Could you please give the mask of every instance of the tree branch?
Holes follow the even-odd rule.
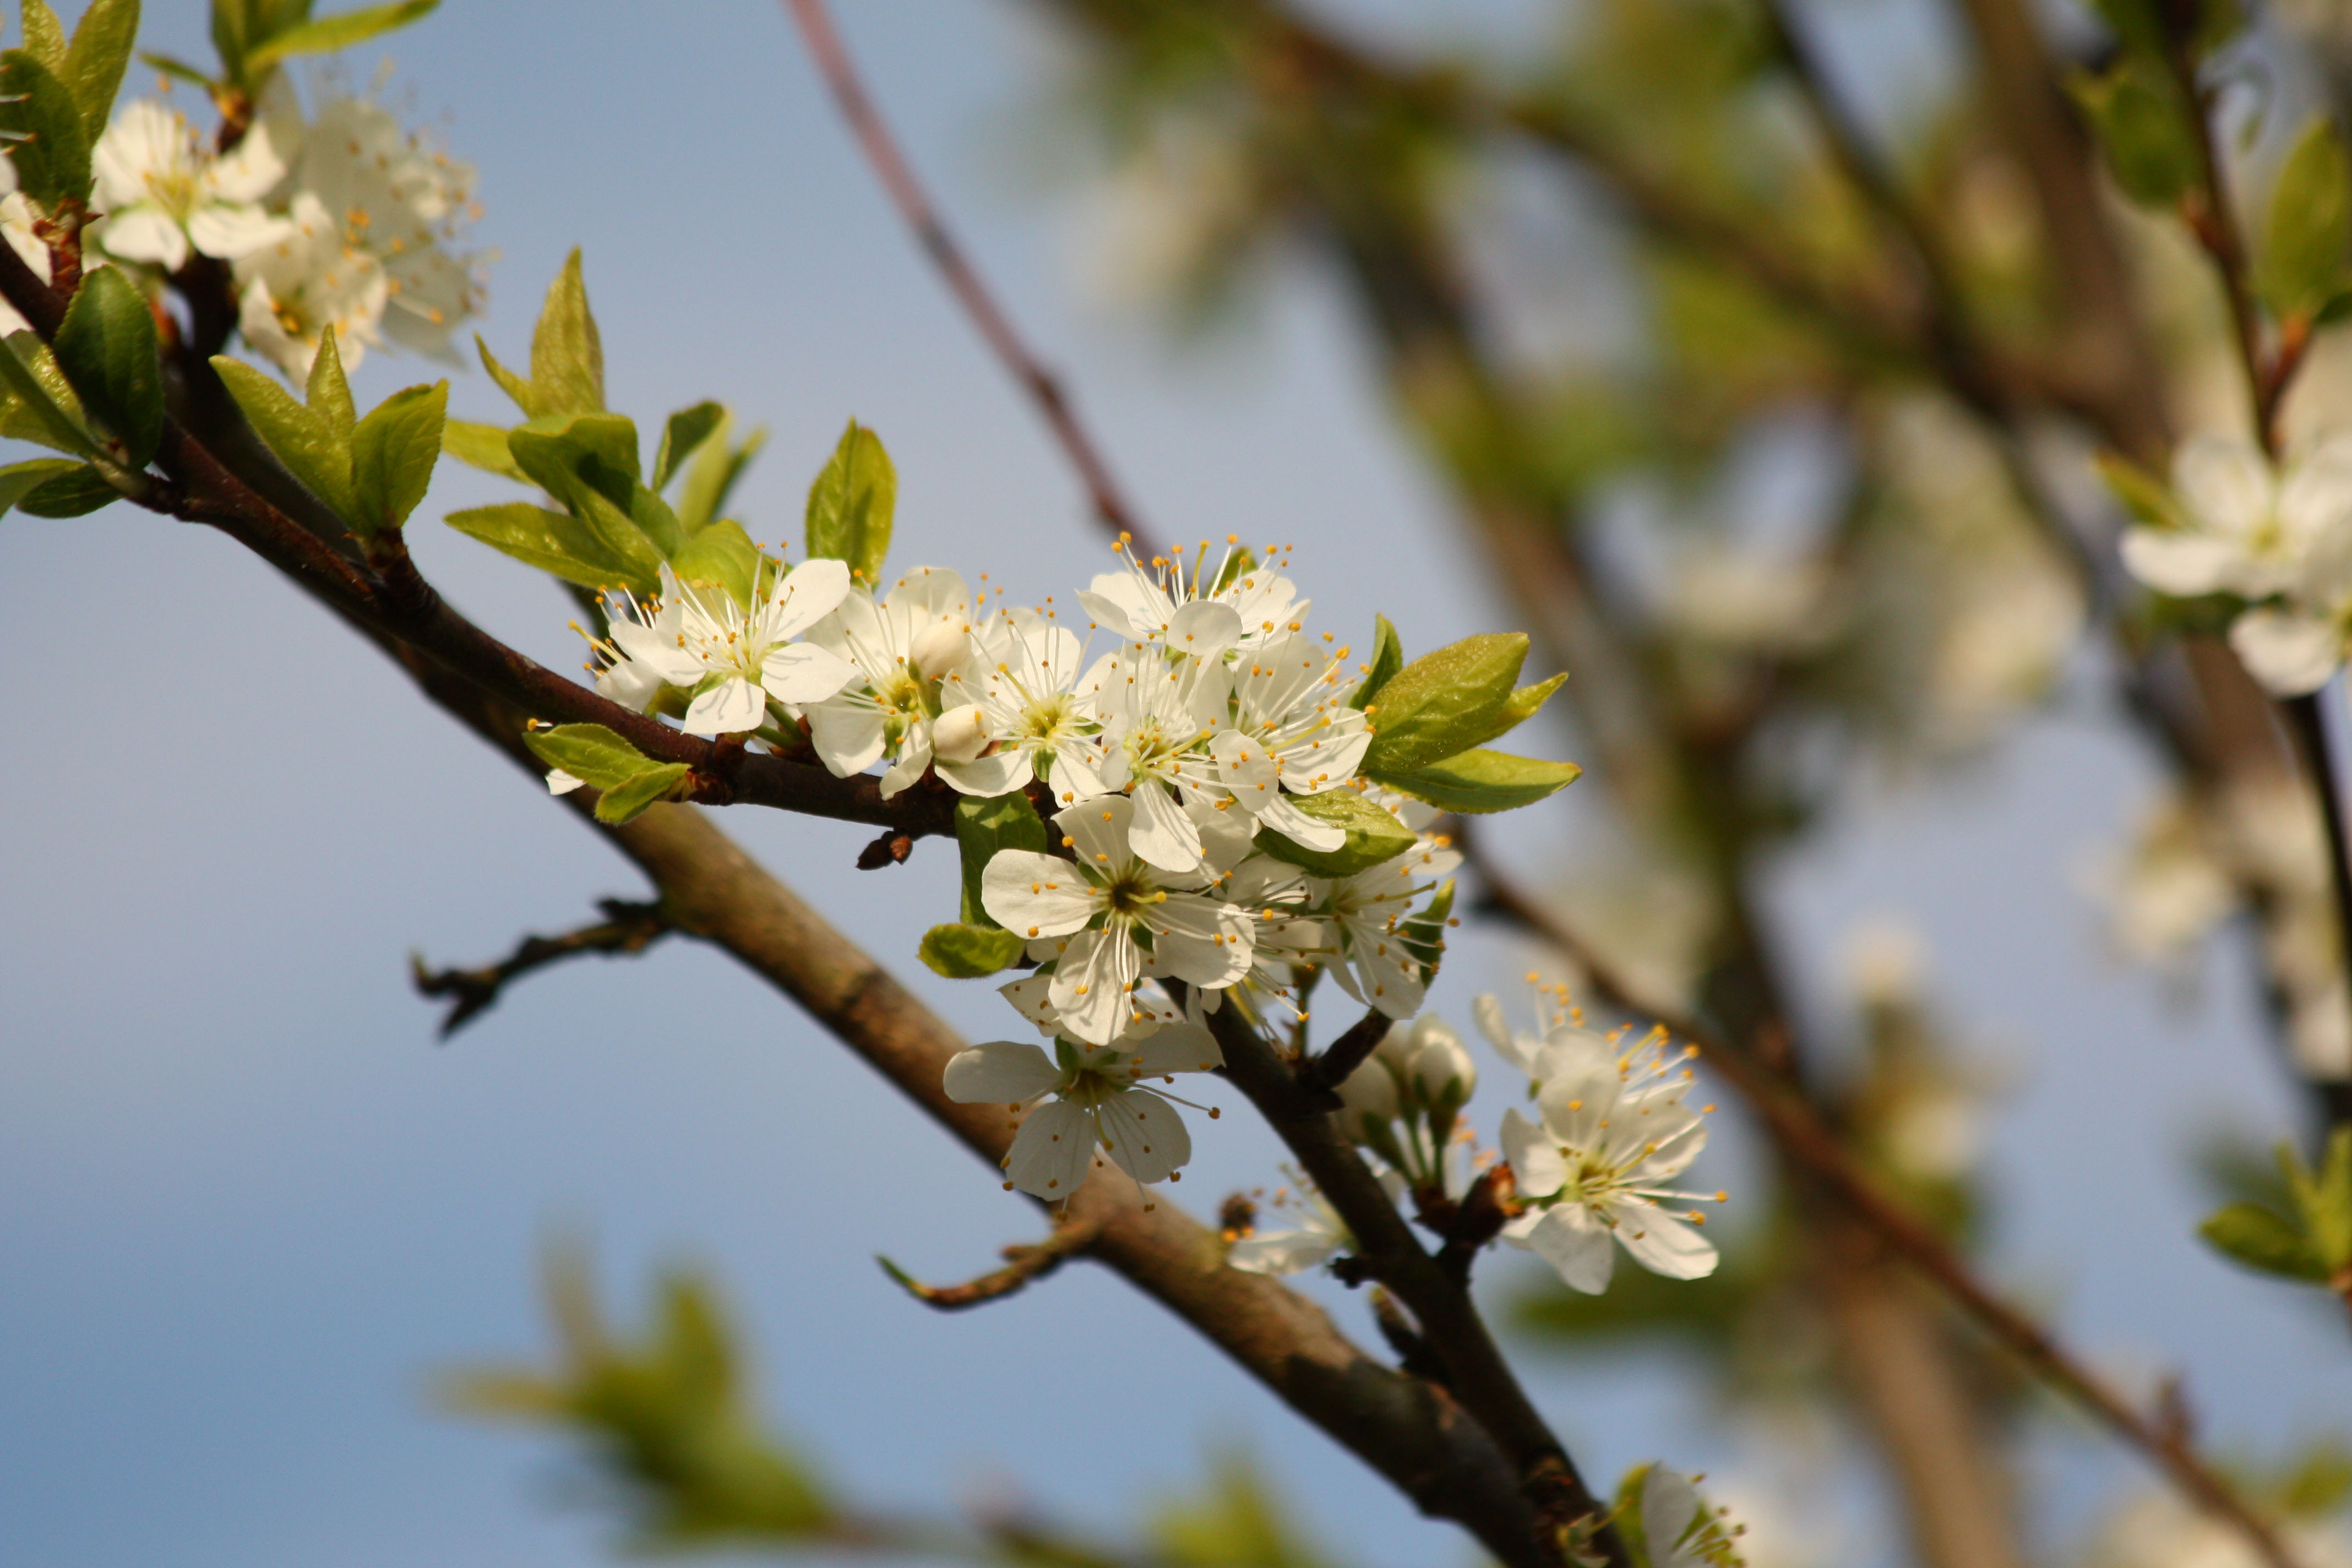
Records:
[[[1887,1247],[1926,1278],[2037,1377],[2064,1395],[2150,1461],[2199,1506],[2236,1526],[2270,1568],[2296,1568],[2274,1532],[2225,1479],[2192,1451],[2180,1433],[2140,1413],[2043,1330],[1980,1284],[1950,1249],[1865,1173],[1805,1101],[1742,1051],[1693,1019],[1644,995],[1567,926],[1521,892],[1478,853],[1475,840],[1465,837],[1459,844],[1487,890],[1480,908],[1503,916],[1578,961],[1598,993],[1620,1007],[1641,1014],[1699,1047],[1706,1061],[1739,1092],[1784,1157],[1816,1180]]]
[[[413,982],[424,996],[454,998],[437,1030],[444,1040],[496,1003],[506,985],[528,973],[562,960],[587,954],[636,955],[673,930],[657,904],[608,898],[598,901],[606,920],[553,937],[528,936],[505,960],[483,968],[428,970],[420,957],[412,956]]]
[[[877,1257],[883,1271],[916,1299],[940,1310],[959,1310],[1003,1299],[1055,1272],[1068,1258],[1083,1251],[1100,1232],[1099,1222],[1083,1219],[1058,1224],[1044,1243],[1010,1246],[1003,1249],[1006,1266],[957,1286],[931,1287],[918,1281],[886,1257]]]

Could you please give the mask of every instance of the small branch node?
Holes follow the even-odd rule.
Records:
[[[876,1257],[885,1273],[917,1300],[940,1311],[965,1310],[1015,1294],[1033,1282],[1053,1273],[1074,1254],[1087,1247],[1100,1231],[1100,1221],[1066,1220],[1043,1243],[1010,1246],[1002,1250],[1007,1265],[959,1285],[938,1287],[922,1284],[885,1256]]]

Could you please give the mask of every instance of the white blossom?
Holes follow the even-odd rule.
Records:
[[[982,877],[982,903],[988,914],[1005,928],[1032,940],[1059,938],[1048,997],[1063,1026],[1076,1039],[1106,1045],[1127,1032],[1136,1009],[1135,990],[1147,970],[1213,989],[1232,984],[1250,970],[1252,926],[1244,912],[1213,890],[1213,883],[1160,870],[1135,856],[1129,840],[1133,804],[1121,796],[1100,796],[1061,811],[1052,820],[1076,861],[1030,851],[1002,849],[989,861]]]
[[[1102,754],[1095,773],[1106,788],[1128,792],[1134,803],[1132,847],[1137,855],[1164,871],[1188,873],[1201,869],[1204,859],[1202,829],[1188,805],[1227,810],[1233,801],[1209,742],[1225,721],[1232,679],[1218,658],[1171,658],[1151,644],[1133,645],[1108,661],[1101,678]],[[1233,618],[1222,605],[1191,605],[1181,614],[1207,621]]]
[[[292,199],[289,228],[268,245],[245,254],[234,265],[239,296],[239,331],[253,348],[276,362],[289,379],[306,381],[324,332],[336,331],[340,360],[347,373],[358,369],[369,346],[382,343],[379,329],[389,297],[389,282],[378,258],[346,243],[339,226],[313,194],[302,191]]]
[[[260,203],[286,173],[266,126],[256,123],[232,151],[215,157],[203,147],[194,130],[179,111],[149,99],[127,104],[91,152],[94,205],[105,218],[93,236],[106,252],[120,260],[153,263],[173,273],[185,265],[192,251],[231,262],[287,236],[289,221],[266,212]]]
[[[1174,1106],[1182,1102],[1141,1080],[1182,1072],[1212,1070],[1223,1061],[1216,1044],[1204,1028],[1181,1025],[1156,1029],[1144,1038],[1093,1047],[1060,1039],[1052,1057],[1034,1043],[997,1042],[968,1047],[949,1060],[943,1084],[949,1098],[962,1103],[1003,1103],[1022,1120],[1003,1165],[1013,1185],[1037,1197],[1066,1198],[1082,1184],[1097,1146],[1139,1184],[1167,1180],[1191,1158],[1190,1137]]]
[[[1230,1245],[1226,1261],[1233,1268],[1274,1277],[1295,1275],[1324,1264],[1356,1246],[1350,1230],[1313,1184],[1293,1173],[1293,1186],[1277,1194],[1276,1202],[1294,1223],[1289,1229],[1256,1230]]]
[[[972,629],[969,661],[942,681],[941,700],[967,709],[982,742],[993,750],[958,757],[935,741],[938,773],[954,788],[967,794],[992,797],[1024,788],[1034,778],[1044,777],[1064,805],[1108,792],[1097,773],[1100,692],[1117,663],[1108,656],[1088,664],[1078,638],[1051,616],[1017,608]]]
[[[1118,548],[1125,570],[1097,575],[1077,597],[1100,626],[1130,642],[1155,642],[1198,656],[1207,654],[1215,635],[1230,636],[1223,647],[1251,649],[1298,629],[1310,602],[1297,598],[1294,585],[1269,564],[1243,564],[1237,536],[1228,536],[1227,550],[1213,570],[1207,567],[1208,542],[1203,541],[1189,572],[1181,557],[1154,557],[1149,571],[1126,550],[1124,537]],[[1208,605],[1234,612],[1231,620],[1203,613]]]
[[[2244,439],[2208,434],[2185,441],[2173,460],[2173,489],[2182,508],[2181,527],[2139,525],[2127,531],[2121,547],[2124,563],[2141,582],[2177,597],[2227,592],[2257,599],[2291,586],[2307,552],[2327,533],[2352,523],[2352,438],[2331,438],[2290,467],[2282,479],[2258,447]]]
[[[2252,607],[2238,616],[2230,628],[2229,641],[2250,672],[2273,696],[2290,697],[2307,694],[2325,685],[2343,662],[2348,641],[2352,641],[2352,518],[2347,518],[2318,539],[2296,565],[2280,605]]]
[[[857,678],[845,690],[805,710],[818,758],[838,777],[859,773],[878,761],[890,760],[880,784],[884,798],[894,796],[919,780],[933,762],[933,723],[940,711],[940,677],[962,665],[968,657],[973,612],[963,578],[953,571],[924,566],[910,570],[878,601],[861,590],[848,593],[831,617],[810,631],[809,641],[855,666]]]
[[[774,576],[764,595],[745,606],[719,585],[680,584],[666,563],[659,570],[663,593],[650,619],[632,604],[632,615],[612,618],[609,634],[615,661],[599,677],[599,689],[642,710],[663,685],[698,691],[682,721],[687,732],[707,736],[750,731],[766,721],[768,700],[803,705],[832,696],[856,675],[851,665],[819,646],[793,640],[834,611],[849,591],[849,571],[839,560],[815,559]]]
[[[1696,1279],[1714,1271],[1718,1255],[1696,1227],[1704,1221],[1696,1209],[1677,1215],[1660,1205],[1706,1198],[1664,1185],[1688,1168],[1706,1142],[1702,1116],[1684,1102],[1688,1081],[1654,1051],[1625,1051],[1581,1031],[1569,1037],[1553,1031],[1538,1060],[1544,1072],[1537,1100],[1541,1121],[1531,1121],[1514,1108],[1504,1114],[1500,1139],[1520,1199],[1529,1209],[1505,1226],[1504,1239],[1541,1255],[1573,1289],[1596,1294],[1606,1289],[1612,1270],[1612,1237],[1646,1268],[1672,1279]]]
[[[1332,977],[1351,997],[1392,1017],[1408,1017],[1419,1009],[1426,991],[1421,961],[1406,948],[1399,930],[1422,895],[1461,865],[1461,854],[1440,840],[1427,841],[1365,871],[1342,879],[1307,879],[1312,913],[1328,921],[1339,960],[1330,965]]]
[[[1308,849],[1329,852],[1344,845],[1345,833],[1307,815],[1289,799],[1342,787],[1353,778],[1372,737],[1369,722],[1347,700],[1356,682],[1343,679],[1344,650],[1327,656],[1307,637],[1286,635],[1245,654],[1232,670],[1234,714],[1229,727],[1211,742],[1225,786],[1240,806],[1261,823]]]

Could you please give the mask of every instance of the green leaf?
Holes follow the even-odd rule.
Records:
[[[327,426],[348,452],[355,427],[356,410],[340,359],[339,329],[320,333],[320,344],[306,384],[307,404],[327,421]]]
[[[117,268],[105,268],[88,274],[74,295],[52,345],[57,361],[89,411],[95,414],[121,442],[125,466],[143,469],[160,443],[165,412],[157,334],[149,302]]]
[[[477,332],[476,339],[478,354],[486,371],[493,380],[519,407],[527,418],[535,416],[537,395],[530,383],[504,366],[488,349],[485,341]]]
[[[1454,901],[1456,887],[1454,879],[1449,878],[1440,884],[1425,910],[1402,923],[1399,933],[1406,947],[1424,968],[1424,984],[1433,983],[1445,948],[1444,934]]]
[[[642,596],[656,592],[659,584],[655,565],[616,556],[597,532],[569,514],[551,511],[525,501],[459,510],[447,516],[447,525],[522,562],[572,583],[598,589],[625,587]]]
[[[52,71],[63,76],[68,53],[68,42],[60,20],[45,0],[21,0],[20,15],[25,47]]]
[[[509,450],[521,470],[568,509],[599,543],[604,556],[625,564],[636,579],[654,583],[663,555],[683,540],[680,533],[655,540],[642,521],[676,527],[667,510],[641,506],[648,492],[637,477],[637,437],[634,425],[622,416],[593,414],[535,419],[509,433]]]
[[[68,203],[86,202],[91,187],[91,142],[86,130],[80,102],[63,79],[26,49],[12,49],[0,54],[0,130],[14,133],[7,152],[17,174],[19,188],[38,205],[53,213]]]
[[[998,973],[1016,963],[1025,952],[1025,943],[1016,933],[999,928],[951,922],[930,927],[919,944],[919,957],[932,971],[950,979],[978,978]]]
[[[731,489],[767,439],[765,428],[756,428],[740,446],[730,446],[731,415],[710,437],[698,448],[688,467],[677,510],[683,528],[691,534],[719,516]]]
[[[753,599],[761,555],[740,524],[725,520],[695,534],[669,559],[673,572],[682,584],[716,584],[740,605],[749,605]]]
[[[0,468],[0,516],[15,508],[28,495],[48,481],[64,475],[89,471],[87,464],[66,458],[27,460]]]
[[[601,412],[604,406],[604,374],[600,336],[590,309],[582,275],[580,250],[575,247],[550,289],[532,338],[530,384],[537,405],[530,410],[536,416]]]
[[[604,725],[591,723],[572,723],[526,731],[524,739],[529,750],[552,768],[560,768],[599,790],[617,787],[659,764],[638,751],[630,742]]]
[[[210,95],[217,91],[221,84],[191,65],[172,56],[150,51],[141,51],[137,57],[142,63],[166,76],[186,82]]]
[[[247,0],[212,0],[210,27],[212,41],[222,60],[225,79],[232,84],[244,81],[246,51],[251,34]]]
[[[2095,465],[2110,489],[2136,521],[2157,528],[2179,527],[2181,520],[2168,488],[2160,479],[2116,452],[2102,451],[2095,455]]]
[[[1379,693],[1402,668],[1403,660],[1400,641],[1393,626],[1385,616],[1375,615],[1374,652],[1364,679],[1349,700],[1352,707],[1360,710],[1375,700]]]
[[[1564,671],[1542,682],[1515,689],[1498,710],[1489,731],[1479,738],[1479,744],[1496,739],[1533,717],[1569,678]]]
[[[672,414],[667,421],[657,450],[651,484],[656,490],[667,489],[671,479],[703,443],[728,422],[727,411],[717,402],[706,401]]]
[[[597,820],[617,826],[634,819],[651,805],[670,797],[692,770],[686,763],[667,763],[653,767],[618,785],[603,791],[593,811]]]
[[[247,56],[247,70],[257,74],[296,55],[328,53],[346,48],[415,22],[434,11],[440,0],[401,0],[397,3],[332,16],[284,29],[250,49]]]
[[[2330,1271],[2310,1239],[2290,1222],[2267,1208],[2248,1202],[2227,1205],[2200,1225],[2199,1234],[2216,1248],[2241,1264],[2258,1270],[2311,1281],[2326,1281]]]
[[[830,459],[810,487],[804,533],[809,557],[840,559],[868,586],[877,583],[892,536],[897,483],[895,468],[877,436],[852,419]]]
[[[28,417],[22,425],[27,437],[79,455],[95,455],[99,446],[86,429],[81,404],[45,343],[27,328],[7,335],[7,353],[0,355],[0,375]]]
[[[93,0],[78,23],[65,58],[61,74],[83,108],[85,134],[93,146],[102,137],[131,55],[140,21],[140,0]]]
[[[640,482],[633,485],[628,514],[637,529],[665,556],[673,556],[688,542],[688,535],[667,501],[653,489]]]
[[[340,516],[350,519],[355,510],[349,438],[337,433],[327,414],[297,403],[271,375],[227,356],[215,356],[211,362],[255,432],[294,478]],[[322,343],[320,362],[332,352]]]
[[[1351,790],[1339,787],[1318,795],[1288,797],[1291,805],[1319,822],[1344,830],[1347,841],[1339,848],[1328,853],[1307,849],[1271,828],[1261,828],[1254,844],[1258,851],[1325,878],[1347,878],[1385,862],[1412,847],[1417,838],[1394,815]]]
[[[509,445],[509,431],[506,427],[452,419],[444,421],[442,439],[445,453],[470,466],[519,482],[529,483],[529,479],[513,459]]]
[[[2317,1178],[2296,1184],[2296,1194],[2304,1222],[2318,1257],[2332,1274],[2352,1267],[2352,1128],[2339,1126],[2333,1131]]]
[[[440,454],[448,384],[446,380],[430,385],[418,385],[394,393],[356,426],[352,440],[352,478],[355,503],[353,520],[364,532],[400,528],[425,496]]]
[[[2095,129],[2116,184],[2131,200],[2148,207],[2169,208],[2202,176],[2202,158],[2189,107],[2164,76],[2145,62],[2126,59],[2104,79],[2076,80],[2074,91]]]
[[[1529,641],[1524,634],[1486,634],[1466,638],[1411,662],[1381,689],[1377,700],[1366,709],[1375,733],[1366,754],[1362,771],[1375,775],[1421,766],[1464,751],[1494,733],[1496,721],[1512,694]]]
[[[2344,282],[2347,246],[2352,246],[2352,164],[2329,117],[2322,112],[2312,119],[2282,166],[2271,196],[2263,250],[2255,280],[2258,293],[2281,320],[2309,319],[2324,309]]]
[[[999,924],[986,913],[982,899],[982,880],[987,863],[999,850],[1009,848],[1045,853],[1048,841],[1047,828],[1025,794],[1016,792],[995,797],[959,796],[955,816],[956,832],[961,852],[962,875],[961,919],[967,925],[992,928]]]
[[[69,518],[88,514],[121,499],[121,493],[93,465],[74,463],[69,469],[42,482],[18,500],[18,509],[32,515],[48,518]]]
[[[1381,782],[1446,811],[1475,815],[1511,810],[1544,799],[1574,781],[1581,773],[1577,764],[1528,759],[1491,751],[1474,749],[1419,768],[1384,772],[1376,775]]]

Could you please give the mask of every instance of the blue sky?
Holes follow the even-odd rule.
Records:
[[[0,775],[0,1568],[168,1562],[179,1568],[534,1568],[604,1561],[607,1530],[552,1498],[551,1448],[436,1416],[425,1393],[436,1367],[541,1349],[533,1256],[558,1227],[593,1238],[614,1298],[634,1312],[653,1266],[681,1259],[714,1268],[751,1333],[770,1403],[851,1489],[878,1503],[943,1503],[1008,1488],[1104,1527],[1197,1475],[1206,1446],[1246,1439],[1350,1560],[1384,1567],[1466,1555],[1150,1305],[1085,1267],[991,1310],[943,1319],[907,1302],[871,1264],[878,1250],[932,1278],[975,1271],[1037,1221],[798,1015],[717,955],[673,942],[641,961],[576,965],[530,983],[447,1047],[405,981],[406,953],[474,963],[640,888],[629,869],[510,769],[416,700],[391,668],[221,537],[120,508],[73,522],[0,521],[0,560],[15,590],[0,650],[24,689]],[[1072,480],[874,191],[772,4],[522,5],[454,1],[394,45],[394,94],[478,167],[495,268],[486,336],[520,353],[545,282],[577,242],[604,329],[612,402],[641,420],[714,395],[772,432],[741,500],[758,537],[791,527],[806,481],[853,414],[888,440],[901,473],[898,559],[992,571],[1022,598],[1067,591],[1108,560]],[[2217,1115],[2274,1127],[2286,1107],[2251,1019],[2242,954],[2214,964],[2202,1015],[2176,1017],[2144,980],[2105,969],[2067,868],[2129,818],[2152,775],[2091,701],[2043,719],[1986,767],[1897,795],[1863,787],[1827,843],[1774,881],[1807,950],[1827,954],[1857,919],[1893,910],[1922,928],[1952,1011],[2005,1047],[2015,1086],[1997,1143],[1997,1270],[2106,1363],[2139,1377],[2178,1366],[2218,1443],[2270,1448],[2352,1403],[2340,1327],[2222,1268],[2188,1237],[2200,1202],[2177,1157],[2185,1135]],[[1417,648],[1495,624],[1480,572],[1367,389],[1341,308],[1307,281],[1285,281],[1251,342],[1177,356],[1072,288],[1068,213],[1010,171],[1033,120],[1041,45],[1007,6],[973,0],[870,0],[844,19],[878,92],[985,269],[1076,387],[1131,487],[1165,531],[1293,540],[1319,624],[1349,633],[1384,610]],[[914,939],[953,899],[948,858],[856,874],[855,829],[738,812],[729,829],[982,1038],[1004,1032],[997,1001],[913,965]],[[1595,1472],[1664,1453],[1692,1469],[1737,1463],[1737,1444],[1670,1365],[1536,1363],[1539,1395]],[[548,584],[429,521],[497,489],[446,472],[412,530],[424,568],[460,605],[541,658],[571,661],[570,607]],[[1196,1203],[1271,1174],[1273,1142],[1231,1115],[1207,1132],[1183,1193]],[[2058,1443],[2036,1477],[2060,1531],[2130,1468],[2091,1446]],[[1481,935],[1456,951],[1437,1004],[1453,1016],[1525,965],[1510,944]],[[158,1],[147,41],[199,56],[195,0]],[[1530,812],[1511,847],[1539,858],[1560,842],[1559,820]],[[367,398],[428,373],[379,357],[359,377]],[[498,417],[495,389],[460,373],[452,412]],[[1318,1286],[1359,1330],[1360,1301]]]

